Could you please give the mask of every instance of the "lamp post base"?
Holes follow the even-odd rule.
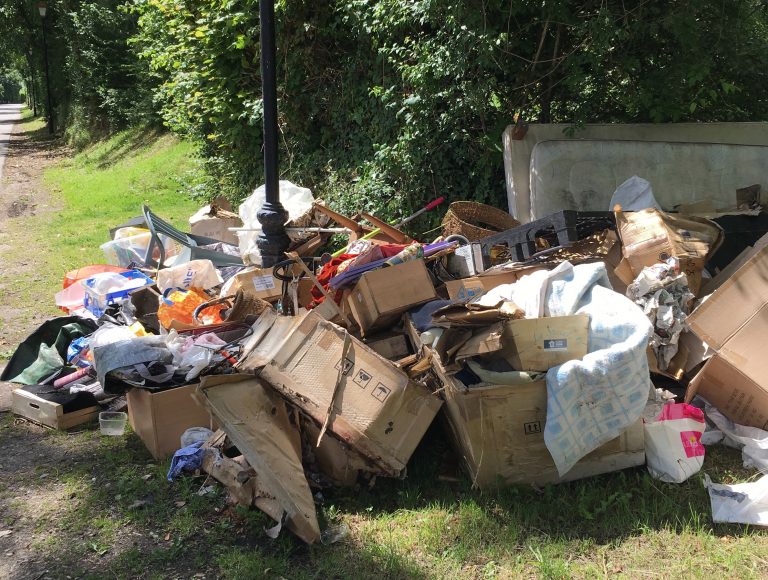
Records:
[[[257,218],[262,226],[262,234],[257,238],[256,243],[260,251],[263,267],[268,268],[273,266],[284,258],[284,253],[290,245],[290,239],[285,230],[285,224],[288,219],[288,213],[279,201],[275,204],[267,201],[257,213]]]

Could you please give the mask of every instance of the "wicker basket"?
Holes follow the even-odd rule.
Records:
[[[491,206],[471,201],[458,201],[451,204],[442,222],[443,232],[445,236],[458,234],[464,236],[470,241],[476,241],[500,232],[519,226],[519,222],[506,212]]]

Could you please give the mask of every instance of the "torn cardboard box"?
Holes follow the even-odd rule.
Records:
[[[423,386],[411,381],[403,371],[351,336],[343,329],[311,312],[292,332],[275,357],[261,372],[261,376],[321,425],[328,423],[328,431],[374,462],[383,474],[396,476],[400,474],[440,408],[441,401]]]
[[[694,294],[698,294],[702,279],[701,275],[707,258],[719,248],[724,238],[723,230],[715,222],[702,218],[668,214],[652,208],[634,212],[616,212],[616,220],[623,246],[623,252],[635,276],[639,275],[644,268],[666,260],[670,257],[677,257],[680,261],[681,270],[686,274],[689,286]]]
[[[468,387],[443,371],[439,361],[433,358],[433,369],[444,385],[445,416],[452,441],[474,485],[482,489],[511,484],[528,484],[541,485],[579,479],[640,465],[645,461],[642,419],[639,420],[619,437],[603,445],[582,459],[561,478],[543,440],[547,413],[547,390],[544,376],[515,373],[523,378],[516,385],[488,384]]]
[[[764,343],[768,334],[768,246],[760,250],[694,310],[688,318],[689,327],[701,340],[714,349],[715,353],[690,383],[685,401],[689,401],[698,393],[730,419],[739,424],[768,430],[768,361],[763,353]]]
[[[297,417],[292,417],[285,401],[268,386],[252,375],[222,375],[204,377],[200,383],[199,392],[230,438],[254,469],[259,479],[261,487],[269,492],[279,502],[282,512],[278,525],[284,520],[289,529],[307,543],[312,544],[320,539],[320,531],[311,490],[304,474]]]

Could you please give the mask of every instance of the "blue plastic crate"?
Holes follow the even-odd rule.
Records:
[[[94,287],[98,277],[88,278],[82,282],[85,289],[84,300],[84,307],[93,314],[98,317],[103,315],[108,306],[126,300],[133,291],[155,284],[153,280],[138,270],[132,270],[117,274],[127,280],[141,280],[143,284],[126,289],[104,294],[97,292]]]

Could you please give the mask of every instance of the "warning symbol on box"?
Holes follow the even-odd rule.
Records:
[[[392,390],[381,383],[378,384],[371,394],[378,400],[383,403],[389,395]]]
[[[539,420],[534,422],[524,423],[524,431],[526,435],[537,434],[542,433],[541,423]]]
[[[354,383],[356,383],[359,387],[363,389],[367,388],[368,384],[369,384],[372,378],[370,374],[365,371],[364,369],[360,369],[356,375],[354,379]]]
[[[344,362],[344,368],[342,373],[343,375],[347,375],[350,371],[354,365],[354,361],[348,358],[346,358]],[[339,371],[340,362],[337,362],[334,368]]]

